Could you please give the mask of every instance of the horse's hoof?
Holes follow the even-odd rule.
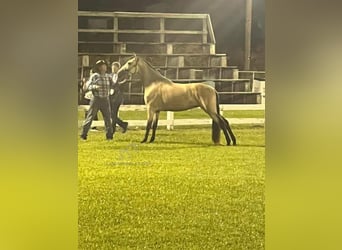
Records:
[[[233,142],[233,146],[236,146],[237,145],[236,142]]]
[[[142,140],[141,143],[146,143],[147,140]]]

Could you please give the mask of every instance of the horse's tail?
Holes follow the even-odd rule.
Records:
[[[212,141],[216,144],[218,144],[220,141],[220,127],[218,123],[213,120],[212,121]],[[218,94],[219,93],[215,92],[216,96],[216,110],[218,115],[220,114],[219,103]]]

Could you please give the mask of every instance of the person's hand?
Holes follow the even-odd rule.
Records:
[[[127,79],[123,79],[123,80],[119,82],[120,85],[125,83],[126,81],[127,83]]]
[[[113,90],[115,89],[110,89],[110,95],[113,95],[115,91]]]
[[[98,90],[99,88],[99,86],[94,84],[93,86],[92,84],[92,89],[94,90]]]
[[[98,85],[99,79],[95,79],[97,80],[93,80],[92,85],[98,87]]]

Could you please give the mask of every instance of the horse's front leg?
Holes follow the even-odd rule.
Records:
[[[157,111],[155,114],[153,121],[152,130],[152,135],[150,141],[151,142],[153,142],[155,140],[156,130],[158,126],[159,113],[161,112]]]
[[[149,133],[150,130],[152,125],[154,114],[154,113],[148,106],[147,108],[147,121],[146,130],[144,138],[141,142],[141,143],[145,143],[147,141]]]

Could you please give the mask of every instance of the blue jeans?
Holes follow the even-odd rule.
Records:
[[[125,122],[121,120],[118,116],[118,113],[120,105],[123,103],[123,95],[121,91],[116,90],[114,94],[111,96],[110,97],[111,116],[112,122],[113,132],[115,133],[116,128],[116,124],[123,128],[125,126]]]
[[[106,138],[109,139],[113,138],[113,131],[111,123],[111,119],[110,104],[108,96],[103,98],[94,96],[90,101],[90,107],[88,111],[87,116],[83,124],[82,132],[81,136],[83,137],[87,137],[88,132],[91,126],[91,124],[97,114],[98,111],[101,111],[104,120],[106,132]]]

